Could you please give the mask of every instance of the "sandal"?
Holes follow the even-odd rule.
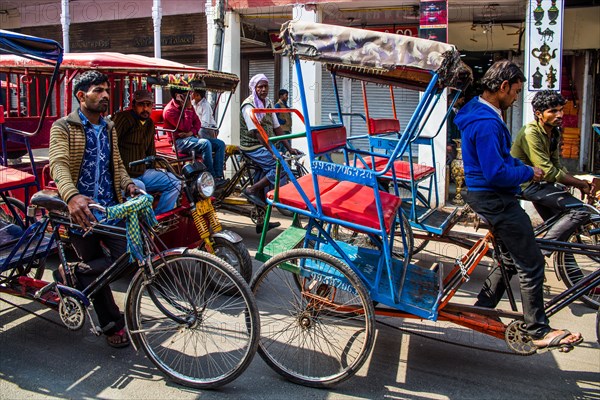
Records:
[[[108,345],[115,348],[122,348],[126,347],[130,345],[130,341],[127,332],[125,328],[123,328],[112,335],[106,337]]]
[[[578,345],[583,341],[583,337],[579,336],[579,338],[572,342],[560,343],[565,339],[570,336],[574,336],[570,331],[565,329],[566,330],[551,330],[543,337],[539,339],[532,339],[532,344],[537,347],[537,351],[549,351],[557,349],[562,352],[568,352],[573,350],[574,346]],[[535,344],[540,342],[546,340],[547,336],[555,332],[563,332],[551,338],[549,343],[545,344]]]

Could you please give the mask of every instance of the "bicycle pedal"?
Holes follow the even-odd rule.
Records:
[[[99,326],[95,326],[95,327],[90,328],[90,332],[94,335],[98,337],[102,336],[102,331],[100,327]]]

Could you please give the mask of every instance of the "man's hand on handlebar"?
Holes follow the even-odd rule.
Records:
[[[301,155],[303,154],[300,150],[293,148],[290,147],[288,150],[288,152],[292,155]]]
[[[135,184],[131,183],[127,186],[127,187],[125,191],[129,197],[133,197],[141,193],[141,191]]]
[[[543,179],[544,175],[544,174],[543,170],[537,167],[532,167],[534,175],[533,174],[533,178],[532,178],[534,182],[539,182]]]
[[[93,199],[83,195],[79,194],[74,196],[69,200],[68,205],[68,210],[73,221],[85,229],[89,229],[96,220],[96,219],[89,209],[89,204],[94,203]]]

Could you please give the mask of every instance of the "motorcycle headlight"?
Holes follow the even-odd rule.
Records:
[[[207,198],[211,196],[214,192],[215,186],[215,182],[213,176],[207,172],[203,172],[196,181],[196,188],[198,192],[203,198]]]

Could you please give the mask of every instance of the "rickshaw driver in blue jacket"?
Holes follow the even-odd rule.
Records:
[[[507,270],[508,276],[512,278],[518,271],[526,330],[533,344],[539,348],[557,348],[564,344],[575,345],[582,341],[581,333],[551,329],[544,308],[543,287],[545,260],[536,243],[530,218],[520,206],[515,195],[520,192],[520,184],[531,180],[539,181],[544,177],[541,169],[528,166],[510,155],[511,135],[502,117],[502,112],[512,106],[519,94],[526,79],[518,66],[506,60],[501,60],[491,66],[482,79],[483,94],[473,99],[462,108],[454,119],[462,134],[462,151],[466,183],[468,188],[467,202],[473,210],[485,218],[492,226],[494,235],[500,247],[504,259],[509,258],[515,265]],[[486,280],[475,305],[480,307],[495,308],[506,289],[500,270],[497,266]]]

